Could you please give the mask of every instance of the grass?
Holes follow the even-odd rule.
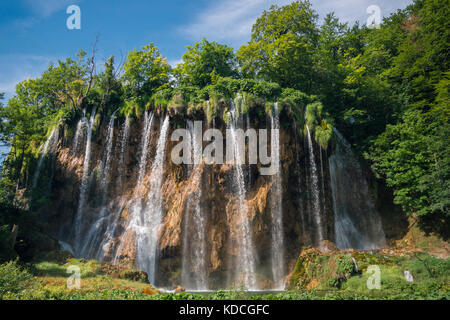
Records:
[[[91,300],[261,300],[326,300],[409,299],[450,299],[450,259],[441,259],[422,253],[415,253],[409,256],[396,257],[366,252],[355,252],[351,254],[336,253],[320,254],[315,249],[310,249],[299,258],[293,278],[301,284],[292,290],[276,293],[262,293],[248,292],[241,288],[234,288],[207,293],[161,293],[142,278],[142,272],[123,267],[118,267],[92,260],[70,258],[64,261],[42,261],[26,268],[21,267],[17,261],[11,261],[0,266],[0,299]],[[379,265],[381,273],[381,288],[369,290],[366,282],[372,274],[368,270],[368,265]],[[79,289],[67,289],[67,280],[70,275],[67,271],[68,266],[79,266],[81,279]],[[351,256],[357,261],[359,272],[349,269]],[[403,273],[406,269],[414,276],[414,282],[406,282]],[[312,287],[307,285],[315,281],[318,285]],[[338,286],[335,280],[339,280]]]

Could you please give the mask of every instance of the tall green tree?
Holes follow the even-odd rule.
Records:
[[[317,46],[318,36],[317,20],[318,16],[313,9],[309,1],[296,1],[291,4],[283,7],[273,6],[258,18],[252,29],[252,34],[250,42],[239,49],[237,55],[243,76],[263,80],[277,82],[283,87],[289,87],[301,90],[308,93],[312,92],[313,82],[313,60],[314,52]]]
[[[123,67],[124,71],[122,78],[125,88],[127,99],[146,96],[150,96],[157,90],[167,87],[169,84],[170,66],[167,62],[167,59],[161,55],[158,48],[151,43],[141,48],[142,50],[133,49],[128,55]]]
[[[175,69],[174,73],[178,80],[180,85],[191,86],[206,86],[212,83],[215,76],[230,77],[234,77],[237,75],[236,70],[236,62],[233,48],[218,43],[214,41],[210,42],[203,38],[200,42],[196,42],[193,46],[187,46],[187,51],[183,54],[182,61]]]
[[[450,110],[448,41],[450,37],[450,23],[448,19],[450,8],[448,0],[426,0],[416,2],[408,8],[408,15],[400,25],[405,36],[398,46],[397,55],[393,57],[391,67],[384,71],[396,93],[402,93],[404,104],[397,123],[389,126],[376,140],[371,150],[370,156],[375,170],[386,179],[387,183],[394,189],[395,199],[407,212],[422,215],[433,214],[450,218],[450,137],[450,128],[449,124]]]

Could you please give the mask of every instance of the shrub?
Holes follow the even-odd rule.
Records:
[[[13,261],[10,261],[0,265],[0,300],[6,295],[12,294],[16,294],[28,288],[35,280],[35,279],[28,271],[24,270],[18,265],[17,260]]]

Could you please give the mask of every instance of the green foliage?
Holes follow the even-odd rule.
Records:
[[[156,47],[151,43],[141,48],[143,50],[137,50],[135,49],[128,53],[127,59],[123,66],[124,72],[121,80],[125,82],[125,89],[127,97],[139,98],[152,93],[169,85],[169,74],[170,68],[166,58],[162,57],[157,47]]]
[[[2,262],[10,260],[16,257],[16,253],[14,250],[11,246],[11,229],[10,225],[0,225],[0,262]]]
[[[316,142],[324,149],[326,150],[333,136],[333,133],[331,125],[330,125],[324,120],[322,120],[319,125],[317,125],[314,129]]]
[[[238,50],[237,57],[241,67],[241,71],[244,77],[259,79],[275,82],[284,87],[289,87],[309,93],[311,89],[313,53],[316,45],[318,32],[316,22],[318,17],[311,7],[310,3],[306,1],[296,1],[284,7],[272,6],[269,11],[265,11],[257,20],[252,29],[252,36],[250,42]]]
[[[234,77],[236,74],[236,64],[234,56],[233,49],[224,45],[219,44],[215,42],[210,42],[203,38],[201,42],[197,42],[192,46],[187,46],[187,51],[183,54],[182,61],[173,72],[181,85],[196,86],[203,87],[214,83],[217,77]]]
[[[306,106],[305,116],[306,120],[305,120],[309,130],[314,133],[315,140],[322,148],[327,149],[328,146],[333,136],[333,129],[330,123],[329,117],[325,111],[323,111],[323,107],[322,103],[318,102],[314,102]]]
[[[10,261],[0,265],[0,300],[6,296],[12,294],[17,294],[23,291],[29,287],[31,283],[35,281],[33,276],[27,271],[22,269],[18,264],[17,260],[13,261]]]
[[[371,154],[374,169],[385,177],[387,184],[394,188],[395,202],[401,205],[406,212],[411,214],[415,213],[422,215],[439,212],[450,215],[450,161],[449,156],[450,152],[449,141],[450,128],[447,122],[440,123],[438,113],[432,112],[425,114],[417,110],[412,110],[405,113],[401,123],[387,127],[386,131],[376,139]]]

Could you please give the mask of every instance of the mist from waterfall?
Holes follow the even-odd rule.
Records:
[[[158,250],[158,238],[162,220],[163,200],[161,186],[162,188],[164,170],[165,152],[169,126],[169,117],[167,114],[161,127],[156,150],[156,155],[153,164],[149,180],[150,186],[146,206],[141,210],[140,214],[134,214],[132,218],[131,224],[136,236],[136,261],[139,268],[147,272],[150,283],[155,284],[156,261]]]
[[[87,124],[87,134],[85,151],[83,165],[83,173],[80,187],[79,196],[78,206],[75,218],[75,243],[74,248],[78,256],[80,254],[82,237],[82,231],[83,227],[82,224],[83,220],[87,189],[88,189],[89,174],[89,170],[91,158],[91,146],[92,130],[95,118],[96,107],[94,108],[91,113],[89,121]]]
[[[271,256],[272,271],[274,287],[282,289],[284,287],[283,280],[285,274],[284,267],[284,248],[283,225],[282,191],[281,163],[277,166],[279,169],[276,174],[272,175],[272,187],[270,195],[272,228],[271,231],[272,235]],[[279,129],[280,127],[278,111],[278,104],[275,102],[271,120],[271,155],[278,154],[276,158],[280,163],[280,146]]]
[[[248,208],[246,202],[246,188],[242,166],[239,162],[239,159],[242,159],[241,151],[237,139],[237,126],[239,115],[236,111],[233,100],[231,100],[232,109],[228,113],[229,123],[229,127],[231,134],[232,141],[231,142],[234,148],[234,158],[235,162],[234,169],[234,184],[237,190],[238,204],[241,228],[239,234],[240,238],[238,250],[238,258],[237,269],[238,276],[242,278],[243,285],[248,289],[257,289],[257,286],[255,274],[255,255],[253,241],[248,218]]]
[[[329,158],[330,182],[332,193],[334,217],[335,239],[336,246],[341,249],[348,249],[350,248],[366,250],[380,248],[386,246],[385,236],[380,217],[375,208],[374,203],[369,193],[368,185],[358,161],[352,150],[350,145],[338,131],[334,128],[334,135],[336,138],[336,144],[334,152]]]
[[[193,125],[192,121],[188,121],[187,123],[191,138],[191,144],[193,160],[194,165],[190,173],[193,188],[187,200],[187,208],[185,213],[183,247],[182,266],[182,285],[186,288],[196,290],[208,290],[206,260],[207,262],[206,249],[206,218],[201,206],[200,202],[202,195],[202,135],[201,126]]]
[[[314,154],[313,144],[310,132],[308,125],[306,125],[307,133],[308,150],[309,162],[309,167],[310,185],[312,196],[311,206],[313,215],[317,229],[316,238],[316,245],[320,246],[324,238],[323,228],[321,216],[320,196],[318,172]]]

